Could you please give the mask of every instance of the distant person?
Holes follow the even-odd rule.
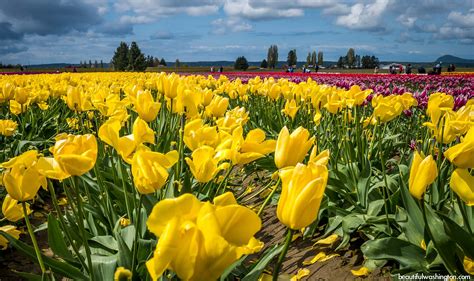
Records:
[[[315,72],[317,73],[319,69],[319,65],[317,63],[315,67]]]
[[[393,65],[390,65],[389,68],[389,72],[390,74],[394,74],[393,71],[393,67],[394,69]]]
[[[223,66],[220,66],[219,71],[221,74],[223,71]]]
[[[456,70],[456,68],[454,64],[451,64],[452,67],[451,68],[452,72],[455,72]]]
[[[408,64],[405,71],[406,74],[411,74],[412,72],[412,68],[411,64]]]
[[[215,72],[214,66],[211,66],[210,70],[212,74],[213,73]]]
[[[426,69],[422,66],[421,65],[418,69],[418,73],[421,74],[426,74]]]
[[[403,65],[400,64],[399,67],[399,74],[402,74],[404,69],[403,70]]]
[[[302,73],[306,73],[306,69],[304,65],[302,68]]]
[[[442,68],[442,64],[441,60],[438,64],[437,63],[433,69],[434,73],[435,74],[440,75],[441,73]]]
[[[374,74],[378,74],[378,66],[375,66],[374,70]]]

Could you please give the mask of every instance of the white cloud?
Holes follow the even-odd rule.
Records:
[[[379,29],[381,26],[382,15],[386,12],[389,5],[389,0],[376,0],[372,3],[368,4],[357,3],[352,6],[349,14],[339,16],[336,20],[336,24],[346,27],[350,29],[357,29],[364,30]]]
[[[155,19],[151,17],[143,15],[140,15],[134,16],[125,15],[120,17],[120,23],[125,24],[141,24],[153,22]]]
[[[252,30],[252,26],[247,22],[244,21],[239,18],[230,18],[226,19],[220,18],[218,19],[213,21],[212,24],[214,28],[213,33],[216,34],[224,34],[229,31],[234,32],[239,32],[248,31]]]
[[[147,16],[156,20],[160,17],[174,15],[174,14],[185,13],[192,16],[202,16],[216,13],[222,4],[222,0],[183,0],[179,1],[167,0],[158,0],[154,1],[148,0],[119,0],[113,5],[117,12],[122,13],[133,11],[132,12],[139,16]]]
[[[452,23],[461,27],[467,27],[465,28],[474,27],[474,9],[470,9],[467,14],[463,14],[459,12],[450,12],[448,16],[448,20],[452,22]]]
[[[415,25],[417,19],[418,18],[414,16],[410,16],[406,14],[403,14],[397,17],[397,21],[401,23],[404,26],[408,28],[413,28]]]

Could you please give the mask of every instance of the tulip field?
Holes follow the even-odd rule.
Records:
[[[232,73],[222,75],[183,75],[160,73],[105,72],[0,76],[0,197],[3,215],[0,222],[0,258],[8,260],[14,253],[33,261],[35,269],[10,269],[10,273],[27,280],[225,280],[331,280],[331,275],[321,275],[317,266],[345,256],[351,250],[361,257],[346,269],[348,278],[369,278],[416,274],[473,277],[474,266],[474,74],[440,76],[335,74],[308,75]]]

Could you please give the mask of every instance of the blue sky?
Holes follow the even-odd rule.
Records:
[[[1,0],[0,5],[0,62],[29,64],[66,62],[77,63],[82,60],[100,60],[109,61],[120,41],[136,41],[144,53],[173,61],[178,58],[182,61],[221,60],[233,60],[238,56],[245,55],[250,61],[259,61],[266,57],[268,47],[273,43],[279,47],[280,60],[285,60],[288,50],[296,48],[299,61],[303,61],[310,50],[322,51],[326,60],[335,60],[352,46],[359,55],[376,55],[382,60],[432,61],[443,54],[450,54],[474,60],[474,0],[317,0],[116,0],[17,0],[13,1]]]

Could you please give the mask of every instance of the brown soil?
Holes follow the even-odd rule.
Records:
[[[11,247],[10,247],[5,250],[0,252],[0,281],[14,280],[16,281],[20,280],[24,280],[18,276],[15,272],[16,271],[37,274],[41,275],[41,270],[37,263],[36,263],[17,250]],[[35,233],[39,246],[43,254],[47,256],[51,256],[51,252],[49,249],[47,238],[47,231],[41,231]],[[26,229],[26,226],[18,228],[24,232],[20,236],[21,241],[26,243],[32,246],[31,240]],[[45,219],[31,219],[32,225],[40,225]]]
[[[295,275],[299,269],[306,268],[310,270],[310,275],[301,280],[352,280],[356,279],[377,280],[391,280],[389,272],[390,268],[386,267],[373,272],[366,278],[357,278],[351,274],[351,270],[355,269],[359,269],[362,265],[364,258],[359,248],[362,242],[361,239],[352,239],[354,240],[347,249],[335,252],[335,251],[318,245],[314,246],[314,243],[321,238],[317,236],[310,239],[303,240],[301,236],[293,241],[289,249],[281,270],[282,274]],[[286,227],[280,223],[276,215],[276,206],[268,206],[264,212],[262,219],[263,225],[262,229],[256,236],[267,245],[274,245],[278,243],[282,243],[286,234]],[[309,265],[303,265],[303,261],[310,260],[317,254],[322,251],[329,255],[335,253],[340,255],[323,262],[319,262]],[[272,270],[273,262],[268,269],[269,274]]]

